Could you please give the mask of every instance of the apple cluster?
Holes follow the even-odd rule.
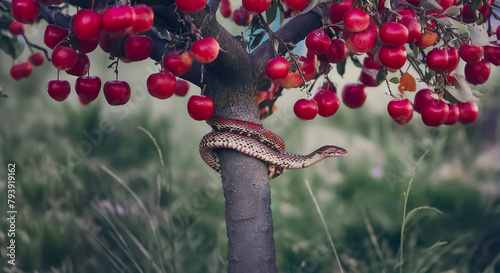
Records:
[[[308,34],[305,40],[308,55],[298,58],[289,53],[270,59],[265,67],[266,77],[283,88],[290,88],[304,86],[311,80],[323,75],[327,78],[333,64],[344,67],[348,56],[357,62],[356,65],[362,68],[358,83],[347,84],[342,88],[341,99],[348,108],[359,108],[364,104],[367,95],[365,87],[375,87],[386,81],[389,88],[388,74],[400,72],[402,78],[392,77],[391,82],[400,84],[399,88],[400,94],[395,94],[389,89],[390,95],[395,98],[387,106],[389,114],[398,124],[405,125],[412,119],[414,111],[421,114],[423,123],[429,126],[451,125],[457,122],[464,124],[472,123],[478,117],[478,108],[471,93],[468,99],[456,95],[451,91],[469,84],[476,85],[484,84],[489,78],[492,64],[496,66],[500,65],[500,47],[496,41],[485,45],[475,45],[470,37],[465,37],[450,28],[452,20],[465,24],[486,22],[492,15],[489,8],[496,0],[488,0],[476,7],[472,7],[468,3],[458,7],[456,0],[439,0],[432,8],[421,6],[420,0],[414,0],[389,3],[378,1],[378,5],[349,0],[329,4],[328,23]],[[318,114],[325,117],[333,115],[338,109],[339,100],[335,90],[329,91],[325,86],[332,86],[328,79],[324,86],[320,87],[312,99],[299,99],[294,106],[294,112],[299,119],[311,120]],[[423,89],[416,94],[413,103],[408,99],[403,99],[404,91],[416,92],[416,80],[408,72],[402,71],[405,65],[414,67],[420,75],[420,81],[427,83],[430,89]],[[294,11],[301,11],[310,1],[281,1]],[[273,91],[278,89],[273,85],[269,90],[261,91],[260,101],[275,99]],[[266,116],[265,112],[272,112],[276,109],[266,105],[261,111],[261,116]],[[465,63],[463,72],[455,71],[461,62]],[[362,63],[357,61],[358,57],[365,55]],[[500,40],[500,26],[496,33]]]
[[[404,125],[412,119],[414,112],[420,113],[424,124],[431,126],[450,125],[457,122],[470,123],[477,117],[477,106],[469,85],[480,85],[488,81],[492,65],[500,66],[500,46],[489,38],[473,32],[488,21],[488,37],[494,35],[489,19],[498,16],[492,8],[495,0],[475,1],[457,4],[457,0],[422,1],[418,0],[396,1],[340,1],[280,0],[241,0],[241,7],[233,11],[229,0],[220,0],[219,13],[242,27],[252,24],[250,38],[259,36],[252,33],[260,28],[263,32],[272,32],[265,21],[252,19],[271,9],[279,11],[285,19],[310,10],[316,5],[323,7],[325,19],[322,27],[309,33],[305,39],[307,53],[303,56],[296,56],[290,47],[284,54],[277,54],[266,63],[264,75],[272,86],[259,92],[263,117],[276,110],[274,103],[281,93],[276,90],[310,86],[307,98],[298,100],[294,106],[294,113],[301,119],[309,120],[318,116],[329,117],[336,113],[342,101],[349,108],[362,108],[367,96],[366,88],[379,86],[383,82],[387,83],[389,93],[394,99],[388,105],[389,115],[399,124]],[[152,50],[152,39],[143,34],[153,26],[154,12],[146,4],[117,5],[102,9],[80,9],[74,14],[68,29],[53,25],[46,26],[43,43],[52,50],[51,61],[54,67],[76,77],[75,90],[83,104],[96,100],[101,88],[101,78],[89,74],[90,61],[87,54],[99,47],[117,61],[111,64],[117,74],[116,80],[107,81],[103,87],[104,96],[110,105],[123,105],[130,99],[130,87],[127,82],[118,80],[118,61],[127,63],[148,59]],[[147,90],[154,98],[167,99],[174,94],[185,96],[189,88],[189,83],[178,78],[189,72],[194,61],[205,64],[216,60],[220,50],[218,42],[211,37],[203,38],[191,27],[190,38],[179,42],[173,40],[160,61],[161,69],[147,78]],[[40,5],[61,5],[64,0],[13,0],[10,8],[14,20],[9,28],[12,35],[21,35],[24,31],[24,24],[34,23],[40,15]],[[345,72],[346,63],[350,58],[361,70],[358,82],[346,84],[339,95],[329,75],[335,65],[342,76]],[[192,96],[188,102],[188,112],[195,120],[206,120],[213,114],[214,102],[203,94]],[[29,75],[33,65],[40,65],[45,60],[42,53],[33,53],[26,62],[14,65],[11,70],[12,77],[18,80]],[[68,81],[60,80],[58,71],[58,78],[49,82],[47,89],[50,96],[59,102],[68,98],[71,87]],[[206,6],[209,0],[174,0],[178,11],[187,14],[201,12]],[[416,80],[426,83],[428,87],[416,93],[412,102],[405,95],[416,90]],[[470,26],[468,36],[451,27],[454,22]],[[320,77],[326,77],[323,86],[310,98],[312,88]],[[398,84],[399,93],[392,93],[390,83]],[[419,74],[417,80],[411,75],[410,66]],[[463,71],[456,71],[461,61],[465,64]],[[274,33],[269,33],[270,39],[275,39]],[[496,34],[500,40],[500,30]]]

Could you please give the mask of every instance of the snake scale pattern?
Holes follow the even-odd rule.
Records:
[[[230,119],[219,117],[213,117],[206,122],[212,127],[213,131],[205,135],[202,139],[199,146],[199,151],[202,158],[211,168],[220,173],[220,163],[217,150],[222,148],[233,149],[250,156],[261,160],[267,163],[268,167],[268,178],[273,179],[279,176],[287,169],[296,169],[305,168],[314,164],[328,157],[341,157],[346,155],[347,151],[343,148],[331,145],[324,146],[307,155],[298,155],[289,153],[285,151],[285,143],[280,137],[258,124],[234,119]]]

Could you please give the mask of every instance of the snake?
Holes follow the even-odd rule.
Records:
[[[258,124],[241,120],[225,118],[217,116],[214,116],[207,120],[207,124],[212,127],[212,131],[202,137],[199,146],[199,153],[204,162],[214,170],[221,174],[220,161],[218,153],[219,149],[232,149],[263,161],[267,163],[269,180],[276,178],[288,169],[299,169],[308,167],[317,163],[328,157],[342,157],[347,154],[347,150],[338,146],[330,145],[322,146],[311,153],[306,155],[301,155],[285,152],[285,143],[283,139],[271,131]]]

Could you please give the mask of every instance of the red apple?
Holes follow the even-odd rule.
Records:
[[[57,46],[53,51],[51,60],[54,67],[60,70],[68,70],[72,68],[77,62],[78,58],[78,53],[72,48],[65,46],[60,45],[62,46]]]
[[[438,70],[440,71],[444,69],[448,66],[449,59],[447,51],[442,49],[436,48],[433,49],[427,53],[426,59],[426,63],[429,68],[433,70]]]
[[[231,5],[229,0],[221,0],[220,5],[220,6],[219,10],[221,14],[224,18],[228,18],[230,17],[232,12]]]
[[[24,33],[25,32],[25,28],[24,24],[20,23],[16,21],[12,21],[9,26],[9,32],[13,35],[20,35]]]
[[[314,31],[308,34],[305,41],[306,46],[308,50],[315,53],[322,54],[324,53],[329,49],[331,42],[330,38],[326,35],[325,34],[323,30],[314,30]]]
[[[446,125],[452,125],[456,123],[458,121],[459,117],[459,108],[457,105],[453,104],[448,104],[449,110],[448,116],[445,122],[443,123]]]
[[[443,70],[443,72],[447,73],[451,73],[453,71],[457,68],[460,61],[459,53],[457,49],[453,47],[449,47],[445,50],[448,54],[448,64]]]
[[[132,28],[133,33],[137,34],[143,32],[148,31],[152,27],[154,20],[154,13],[152,9],[148,6],[144,4],[138,4],[134,6],[135,18]]]
[[[386,66],[387,68],[394,69],[399,69],[403,67],[406,61],[407,55],[407,54],[406,50],[404,46],[397,47],[393,47],[385,45],[380,46],[379,55],[379,59],[382,65]]]
[[[364,85],[356,83],[348,83],[343,87],[342,92],[342,100],[347,107],[352,108],[357,108],[361,107],[364,103],[366,99],[367,93]]]
[[[74,66],[70,69],[65,71],[67,74],[75,76],[83,76],[87,74],[90,66],[90,61],[88,57],[85,53],[78,53],[77,61]]]
[[[330,63],[339,63],[345,60],[349,53],[346,43],[340,39],[333,39],[329,48],[326,52],[325,55],[327,59]]]
[[[101,81],[99,77],[95,76],[84,76],[77,78],[77,79],[75,83],[75,90],[78,96],[85,101],[88,102],[94,101],[97,97],[100,91],[101,85]]]
[[[444,101],[436,99],[431,99],[422,107],[421,114],[422,120],[424,124],[428,126],[437,127],[443,124],[447,120],[449,112],[449,107]]]
[[[276,57],[268,61],[265,68],[267,77],[268,77],[272,80],[276,80],[279,79],[284,78],[288,75],[289,69],[289,64],[286,58],[279,56],[281,57]]]
[[[176,82],[174,94],[178,96],[183,97],[188,93],[190,86],[189,82],[185,80],[180,79],[176,79]]]
[[[71,88],[69,82],[65,80],[50,80],[47,86],[47,91],[50,97],[59,102],[63,101],[69,96]]]
[[[187,106],[188,114],[195,120],[199,121],[203,120],[207,120],[212,116],[214,109],[214,105],[213,100],[209,97],[201,95],[194,95],[189,98]]]
[[[252,13],[247,10],[243,8],[239,8],[241,9],[236,9],[233,13],[232,19],[237,25],[242,26],[247,26],[252,22],[253,18],[253,13]]]
[[[344,22],[344,27],[347,31],[352,32],[359,32],[364,30],[369,27],[370,21],[370,17],[369,13],[359,8],[348,9],[344,14],[343,20]]]
[[[270,6],[271,0],[242,0],[242,4],[244,8],[251,12],[261,13],[267,10],[268,7]]]
[[[459,111],[459,117],[458,121],[463,124],[468,124],[473,122],[477,119],[478,115],[478,107],[476,103],[474,102],[468,102],[462,103],[460,102],[456,105],[458,105]]]
[[[166,71],[160,71],[160,72],[152,74],[148,77],[147,82],[147,89],[151,96],[155,97],[159,99],[166,99],[170,97],[174,94],[176,87],[176,80],[175,76],[172,72]]]
[[[35,0],[12,0],[11,5],[11,11],[10,9],[13,19],[21,23],[28,24],[33,24],[39,17],[41,13],[39,3]]]
[[[108,31],[113,32],[121,31],[133,26],[135,19],[135,11],[133,7],[127,5],[118,6],[112,7],[105,11],[102,17],[102,24],[104,29]]]
[[[463,42],[460,46],[459,51],[459,55],[465,62],[470,63],[474,63],[480,61],[484,54],[484,48],[481,46],[476,46],[472,44],[466,43],[468,42]]]
[[[334,2],[330,4],[329,11],[329,17],[332,23],[333,24],[340,23],[343,19],[344,15],[347,10],[351,9],[353,2],[352,0],[349,0],[345,1],[341,1],[338,4]]]
[[[131,93],[129,84],[124,81],[115,80],[111,81],[107,81],[103,87],[103,92],[106,100],[109,104],[113,106],[122,105],[126,104],[129,101]]]
[[[319,115],[323,117],[327,117],[331,116],[335,114],[339,108],[340,104],[340,101],[336,93],[330,91],[322,88],[320,88],[313,98],[313,100],[317,102],[318,112]]]
[[[207,37],[200,40],[194,42],[191,46],[191,54],[195,60],[201,63],[209,63],[213,61],[217,58],[220,49],[219,44],[213,37]]]
[[[403,18],[399,20],[399,23],[404,25],[407,28],[408,32],[408,37],[406,42],[409,43],[415,43],[420,37],[422,28],[420,23],[417,19],[410,17],[403,17]]]
[[[382,42],[386,44],[394,47],[398,47],[404,45],[407,41],[409,36],[409,32],[405,25],[395,22],[389,21],[384,23],[380,29],[380,38]]]
[[[44,35],[44,41],[45,45],[51,49],[53,49],[62,41],[69,35],[69,30],[65,28],[60,27],[56,25],[48,25],[45,30]]]
[[[29,77],[31,75],[32,71],[32,64],[28,62],[24,62],[12,66],[10,70],[10,74],[12,78],[16,80],[20,80],[23,78]]]
[[[304,120],[311,120],[315,118],[318,113],[318,106],[317,102],[313,99],[298,99],[294,105],[293,110],[295,114],[299,119]]]
[[[429,89],[422,89],[416,93],[414,100],[414,108],[416,112],[421,113],[421,109],[427,104],[427,102],[434,98],[431,96],[436,93]]]
[[[75,15],[73,19],[73,29],[76,35],[79,39],[94,40],[99,38],[102,27],[102,17],[99,13],[89,9],[80,9]]]
[[[498,46],[485,46],[484,49],[484,55],[485,59],[492,63],[493,65],[498,66],[500,65],[500,47]]]
[[[308,0],[283,0],[284,3],[291,9],[301,11],[306,7],[306,4],[310,1]]]
[[[31,64],[35,66],[39,66],[43,64],[45,59],[43,54],[39,52],[38,52],[31,54],[28,58],[28,60]]]
[[[188,51],[176,50],[178,51],[169,52],[163,56],[163,67],[167,70],[172,72],[176,76],[181,76],[188,72],[192,65],[193,59],[191,55]]]
[[[483,59],[481,61],[473,63],[468,63],[465,65],[464,72],[466,80],[470,83],[475,85],[484,83],[488,80],[490,73],[491,69],[491,65],[490,64],[487,60]]]
[[[401,125],[404,125],[408,123],[412,119],[414,110],[413,105],[408,99],[400,100],[402,99],[393,99],[395,100],[390,101],[387,107],[388,112],[392,119],[397,123]]]
[[[127,37],[125,43],[125,54],[128,59],[132,61],[139,61],[144,60],[150,57],[152,51],[153,45],[152,39],[148,36],[144,35],[138,35],[132,34]]]
[[[208,1],[209,0],[175,0],[175,2],[177,6],[182,12],[189,13],[194,13],[202,11],[205,7]]]
[[[349,51],[353,53],[362,53],[369,52],[376,46],[378,34],[378,28],[376,24],[371,24],[367,29],[363,31],[350,34],[346,40],[346,44]]]

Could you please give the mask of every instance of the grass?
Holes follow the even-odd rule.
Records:
[[[227,244],[224,219],[224,202],[219,177],[199,159],[196,147],[201,136],[209,127],[190,120],[184,110],[185,100],[173,98],[167,102],[142,101],[146,105],[132,110],[124,116],[98,104],[84,107],[73,101],[57,104],[37,92],[41,89],[22,81],[15,92],[1,80],[9,99],[0,99],[0,165],[16,162],[19,209],[17,232],[18,268],[12,272],[224,272],[227,268],[226,260]],[[289,171],[271,182],[276,250],[279,272],[341,272],[331,246],[335,245],[344,272],[500,272],[500,204],[499,197],[482,189],[492,185],[498,187],[499,170],[482,164],[479,157],[488,153],[485,136],[499,127],[484,119],[470,126],[429,129],[419,125],[417,119],[406,127],[397,126],[386,117],[370,113],[367,109],[353,110],[343,109],[333,118],[304,123],[288,117],[287,106],[280,106],[283,123],[269,122],[285,139],[290,151],[301,153],[323,144],[332,143],[346,147],[351,152],[347,158],[323,162],[303,171]],[[1,247],[0,268],[7,273],[13,268],[5,267],[6,249]],[[102,122],[108,120],[114,130],[103,130]],[[5,181],[0,177],[0,192],[4,193]],[[0,232],[0,244],[4,247],[6,237]],[[0,227],[4,231],[8,224],[1,220]],[[433,208],[443,213],[427,212],[428,208]],[[102,136],[98,139],[96,129],[101,129]],[[1,201],[0,209],[5,212],[5,204]],[[151,109],[167,108],[158,113]],[[424,161],[416,163],[427,152]]]

